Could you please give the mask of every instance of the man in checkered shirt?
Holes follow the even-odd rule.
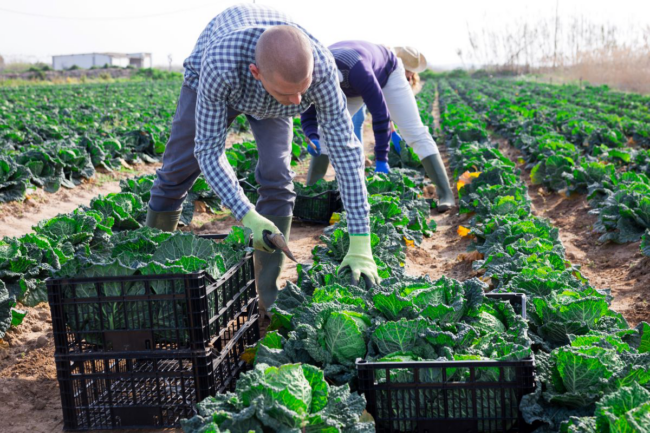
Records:
[[[201,172],[222,201],[242,223],[253,231],[256,279],[262,307],[267,308],[275,301],[284,255],[269,248],[262,238],[263,231],[282,232],[288,240],[295,197],[292,181],[294,174],[290,167],[293,118],[308,109],[312,104],[318,108],[319,122],[329,146],[330,158],[336,173],[346,211],[351,242],[349,251],[340,267],[349,266],[357,281],[362,275],[371,283],[379,281],[370,246],[369,225],[369,208],[364,178],[364,161],[361,145],[354,135],[344,96],[340,89],[336,65],[332,56],[316,39],[285,15],[269,7],[249,4],[228,8],[212,20],[201,34],[192,53],[184,62],[185,77],[165,154],[151,193],[146,225],[169,231],[176,230],[184,198]],[[255,174],[259,186],[259,198],[255,207],[246,197],[224,153],[229,124],[242,112],[246,115],[257,143],[259,158]]]

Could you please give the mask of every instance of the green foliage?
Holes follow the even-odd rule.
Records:
[[[29,179],[30,173],[26,167],[18,164],[8,157],[0,156],[0,202],[16,201],[20,201],[24,199]]]
[[[5,89],[0,108],[0,202],[22,200],[29,183],[53,193],[61,187],[72,188],[83,180],[92,178],[97,167],[109,170],[119,169],[126,163],[157,162],[162,154],[170,132],[171,121],[178,95],[179,80],[167,81],[117,82],[116,83],[55,86],[39,86]],[[157,71],[151,78],[168,78],[169,73]],[[148,74],[147,70],[138,70],[137,74]]]
[[[650,257],[650,229],[649,229],[647,230],[646,230],[642,237],[642,240],[640,246],[641,252],[646,256]]]
[[[330,191],[334,191],[338,190],[338,184],[336,180],[330,181],[319,179],[315,184],[311,185],[305,185],[299,182],[294,182],[294,189],[297,195],[309,197],[317,196]]]
[[[271,350],[258,348],[257,358],[264,362],[272,355],[277,359],[287,359],[294,362],[310,362],[323,367],[325,376],[337,383],[345,383],[355,375],[354,362],[357,358],[364,358],[370,361],[394,357],[401,353],[409,353],[421,360],[454,359],[460,356],[475,356],[479,359],[520,359],[530,356],[530,342],[526,335],[526,322],[517,315],[510,304],[484,297],[485,284],[474,279],[462,283],[445,277],[433,282],[427,278],[415,278],[404,275],[385,279],[379,287],[369,290],[358,287],[335,284],[317,288],[312,296],[306,295],[292,285],[281,291],[272,312],[282,318],[276,324],[288,332],[288,338]]]
[[[588,194],[591,196],[593,191],[597,190],[606,181],[615,177],[615,169],[614,165],[601,162],[582,162],[580,165],[575,167],[572,172],[565,175],[568,188],[567,189],[568,193],[576,192],[582,194]]]
[[[533,185],[543,185],[552,190],[561,190],[565,185],[565,176],[573,171],[575,164],[574,160],[568,157],[557,155],[552,155],[539,163],[531,170],[531,181]]]
[[[650,179],[644,175],[636,175],[628,183],[624,177],[613,193],[609,195],[599,204],[598,208],[589,212],[598,215],[598,221],[594,228],[602,234],[600,241],[612,241],[618,243],[634,242],[640,240],[645,231],[650,228]]]
[[[173,80],[182,78],[182,74],[178,72],[161,70],[162,69],[148,68],[140,68],[135,72],[134,77],[147,79],[154,80]]]
[[[453,152],[450,157],[450,165],[453,171],[453,177],[457,178],[466,171],[475,172],[483,171],[488,165],[492,165],[496,159],[506,166],[510,166],[514,168],[514,164],[496,148],[494,143],[480,143],[474,142],[472,143],[464,143],[454,147]]]
[[[530,202],[525,185],[518,179],[518,172],[511,165],[502,163],[498,160],[487,164],[479,176],[470,183],[463,185],[459,191],[459,213],[474,213],[478,222],[492,215],[499,215],[503,216],[512,214],[524,217],[530,213]]]
[[[508,188],[526,190],[517,177],[490,180],[482,174],[460,189],[461,211],[478,213],[469,223],[474,242],[471,246],[485,257],[472,265],[475,270],[490,278],[497,292],[528,294],[529,334],[536,345],[537,384],[535,392],[523,397],[520,407],[525,421],[541,423],[540,432],[646,431],[646,397],[632,403],[630,389],[645,390],[650,380],[650,330],[644,322],[631,330],[622,315],[610,309],[611,296],[608,290],[595,290],[566,258],[557,230],[546,221],[533,217],[526,205],[512,206],[513,212],[502,214],[488,205],[504,199]],[[473,171],[490,172],[492,163],[501,159],[486,142],[468,144],[463,140],[456,122],[467,122],[470,127],[483,117],[500,134],[508,138],[522,153],[520,161],[527,163],[533,183],[553,189],[587,194],[598,220],[595,228],[603,234],[602,241],[628,242],[638,240],[648,233],[647,209],[648,181],[645,175],[648,162],[646,151],[625,149],[625,133],[629,138],[636,126],[616,115],[622,109],[613,105],[605,116],[602,105],[596,110],[589,109],[602,94],[582,97],[583,90],[524,82],[519,83],[494,81],[458,80],[450,85],[443,79],[439,84],[443,116],[450,116],[444,128],[454,153],[451,160],[464,170],[468,161],[482,167],[468,167]],[[405,308],[404,299],[392,297],[390,311],[401,311]],[[646,110],[627,110],[626,114],[649,121]],[[499,325],[486,318],[485,326],[500,330]],[[491,187],[499,189],[490,202]],[[641,249],[648,248],[644,238]],[[469,194],[479,192],[469,201]]]
[[[350,393],[348,386],[332,387],[326,382],[322,371],[315,367],[304,364],[287,364],[277,367],[259,364],[253,370],[243,374],[238,381],[235,392],[210,397],[197,404],[198,414],[191,419],[181,421],[184,432],[189,433],[213,431],[254,432],[272,431],[297,432],[304,431],[368,433],[374,430],[374,426],[358,421],[365,408],[365,398],[355,393]]]
[[[219,243],[182,232],[168,233],[155,229],[145,227],[113,234],[101,248],[91,248],[94,252],[89,258],[85,248],[77,248],[77,252],[59,269],[52,270],[57,277],[90,277],[94,278],[139,275],[187,274],[205,270],[210,277],[217,279],[241,259],[247,250],[248,236],[243,228],[233,227],[231,234],[223,241]],[[153,311],[132,312],[125,309],[129,309],[129,302],[112,302],[88,303],[86,308],[68,316],[68,323],[71,328],[82,333],[87,342],[101,345],[102,339],[95,336],[96,331],[108,329],[125,329],[128,324],[124,321],[129,317],[129,325],[135,329],[150,326],[162,333],[182,327],[186,316],[183,312],[187,307],[184,299],[152,303]],[[143,294],[143,284],[114,282],[101,285],[105,296],[129,297]],[[161,279],[150,282],[152,292],[159,295],[176,293],[180,288],[168,280]],[[98,297],[96,284],[79,284],[75,286],[76,297]],[[222,306],[222,301],[213,297],[208,300]],[[220,292],[214,294],[218,297],[223,296]],[[169,331],[173,336],[175,331]]]
[[[650,430],[650,393],[643,387],[636,383],[629,387],[622,388],[617,392],[611,394],[603,398],[596,406],[596,428],[603,430],[608,430],[612,432],[645,431]]]

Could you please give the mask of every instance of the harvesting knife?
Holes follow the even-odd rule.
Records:
[[[297,260],[289,249],[286,241],[282,233],[272,233],[267,230],[263,230],[263,238],[266,244],[271,248],[275,250],[278,249],[282,251],[286,256],[298,264]]]

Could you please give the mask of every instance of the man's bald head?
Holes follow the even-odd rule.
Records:
[[[301,83],[312,75],[313,67],[313,55],[310,42],[306,35],[299,29],[291,26],[282,25],[269,28],[261,35],[257,43],[255,53],[255,61],[260,73],[270,80],[274,80],[275,74],[288,83]]]

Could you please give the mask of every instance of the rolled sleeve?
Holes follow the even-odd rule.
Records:
[[[335,170],[345,208],[347,213],[348,231],[352,234],[366,234],[370,232],[369,223],[369,207],[365,182],[363,150],[361,144],[354,134],[352,121],[347,109],[345,96],[340,89],[338,79],[334,69],[331,75],[316,88],[313,94],[313,100],[317,114],[318,121],[321,127],[321,131],[328,146],[330,160]]]
[[[227,134],[227,117],[228,109],[227,102],[228,84],[223,75],[212,73],[204,69],[199,80],[196,111],[195,157],[209,185],[220,198],[223,204],[230,209],[237,220],[241,220],[253,207],[240,186],[237,178],[225,154],[225,146]]]

